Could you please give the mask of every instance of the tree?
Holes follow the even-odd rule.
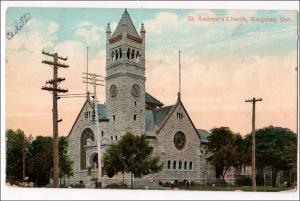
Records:
[[[290,130],[290,129],[278,127],[269,126],[256,131],[256,164],[258,169],[261,170],[266,167],[271,167],[272,171],[272,186],[276,186],[276,180],[278,171],[289,171],[291,174],[296,175],[297,163],[297,135]],[[246,136],[245,141],[251,141],[252,135],[250,134]]]
[[[216,176],[221,177],[223,181],[225,176],[225,175],[229,168],[233,166],[237,166],[241,165],[242,162],[238,160],[238,149],[240,148],[241,144],[238,143],[242,141],[242,140],[241,136],[231,131],[230,128],[226,127],[222,127],[218,128],[214,128],[210,130],[211,134],[208,138],[209,143],[208,144],[208,151],[211,155],[207,158],[211,163],[215,165],[216,169]]]
[[[11,128],[6,131],[6,175],[8,180],[19,180],[23,179],[23,152],[24,150],[25,162],[25,173],[27,173],[26,168],[26,163],[28,156],[27,150],[31,142],[32,138],[31,136],[27,137],[25,136],[24,131],[18,129],[14,132]]]
[[[30,180],[36,183],[37,186],[43,186],[49,183],[50,178],[52,177],[53,171],[53,154],[52,137],[48,137],[38,136],[32,143],[29,150],[30,154],[29,166]],[[66,176],[68,177],[72,175],[72,163],[68,157],[67,153],[68,145],[66,137],[59,137],[59,148],[60,170],[60,177]]]
[[[159,164],[159,157],[152,157],[153,148],[149,146],[149,143],[144,135],[140,136],[136,136],[130,133],[127,133],[122,137],[118,143],[114,144],[109,148],[106,151],[103,156],[103,160],[104,168],[108,170],[108,174],[114,174],[118,172],[123,172],[132,173],[138,177],[149,174],[156,173],[162,169],[162,164]]]

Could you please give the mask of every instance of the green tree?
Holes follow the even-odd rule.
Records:
[[[23,131],[19,129],[15,131],[11,130],[13,129],[8,129],[6,132],[6,175],[8,180],[19,180],[23,179],[23,150],[25,153],[25,170],[26,170],[26,163],[28,156],[27,150],[31,142],[32,138],[31,136],[27,137],[25,135]],[[25,176],[27,172],[28,171],[26,171],[25,172]]]
[[[219,177],[224,180],[225,175],[227,171],[228,171],[230,167],[235,167],[239,166],[243,164],[244,160],[238,158],[243,158],[240,156],[243,152],[239,153],[238,151],[239,149],[243,149],[242,137],[240,135],[233,132],[227,127],[220,127],[218,128],[214,128],[210,130],[211,134],[208,138],[209,141],[208,146],[208,151],[210,154],[208,158],[208,159],[211,163],[215,165],[216,169],[216,176]]]
[[[125,172],[129,173],[130,172],[134,174],[135,176],[140,177],[140,176],[158,172],[162,169],[162,164],[159,164],[159,157],[152,157],[153,148],[149,146],[149,143],[145,136],[145,135],[140,136],[136,136],[130,133],[126,133],[118,142],[119,143],[114,144],[109,148],[106,151],[103,156],[103,160],[104,168],[108,170],[108,174],[114,174],[118,172]]]
[[[272,186],[275,186],[278,171],[288,171],[291,175],[296,176],[297,162],[297,135],[290,130],[290,129],[278,127],[270,126],[256,130],[256,162],[257,168],[261,173],[263,168],[267,167],[271,167],[272,171]],[[252,135],[250,134],[246,136],[245,141],[248,141],[248,145],[252,146],[251,145],[251,141]]]
[[[53,174],[52,170],[53,166],[53,142],[52,137],[48,137],[38,136],[32,143],[29,150],[30,154],[29,165],[30,180],[36,183],[37,186],[43,186],[49,183],[50,178]],[[72,161],[68,157],[67,153],[68,145],[66,137],[59,137],[59,153],[60,177],[66,176],[68,177],[72,175]]]

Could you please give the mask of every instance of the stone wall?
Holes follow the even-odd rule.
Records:
[[[201,143],[200,139],[187,114],[183,108],[181,103],[179,103],[174,111],[161,130],[156,136],[157,138],[154,144],[154,155],[159,156],[163,166],[163,170],[160,172],[147,177],[157,180],[167,181],[182,180],[198,181],[201,182],[202,170],[207,171],[206,169],[203,169],[203,165],[200,156],[200,151]],[[186,137],[186,142],[185,146],[182,150],[178,150],[174,145],[174,135],[179,131],[184,133]],[[183,113],[183,118],[179,119],[176,113]],[[179,161],[182,161],[182,167],[179,171],[178,167]],[[173,161],[176,161],[176,169],[173,169]],[[171,167],[172,168],[168,169],[168,161],[171,161]],[[184,162],[187,161],[187,169],[184,169]],[[192,170],[189,169],[189,163],[192,162]]]

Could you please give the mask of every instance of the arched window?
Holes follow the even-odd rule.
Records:
[[[179,169],[183,168],[182,167],[182,161],[179,161]]]
[[[171,169],[171,161],[169,159],[168,163],[167,167],[169,168],[167,169]]]
[[[80,165],[81,169],[86,169],[86,150],[85,145],[86,145],[88,140],[95,141],[94,133],[93,133],[92,129],[88,128],[85,128],[82,133],[81,136],[80,150],[81,160],[81,164],[80,162],[81,166]]]
[[[134,59],[134,56],[135,50],[132,50],[131,57],[131,59]]]
[[[190,161],[189,165],[189,169],[192,170],[192,161]]]
[[[113,62],[114,60],[114,54],[113,50],[111,54],[112,60]]]
[[[120,57],[119,55],[120,60],[122,57],[122,51],[120,47],[119,51]]]
[[[187,169],[187,161],[185,161],[184,164],[184,169]]]
[[[119,51],[115,50],[116,58],[117,61],[118,59],[118,52]]]
[[[176,161],[173,161],[173,169],[176,169]]]

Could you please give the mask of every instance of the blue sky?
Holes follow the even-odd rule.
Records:
[[[178,50],[182,51],[182,99],[197,128],[210,129],[216,126],[230,126],[235,131],[245,134],[251,130],[251,112],[249,105],[245,105],[244,100],[254,96],[263,97],[263,105],[258,107],[257,127],[272,125],[287,127],[296,130],[296,104],[297,96],[296,92],[297,40],[297,16],[295,11],[218,10],[155,9],[129,9],[128,12],[139,33],[141,21],[145,23],[146,35],[146,90],[166,105],[175,104],[178,87]],[[31,19],[11,40],[6,39],[6,72],[7,128],[22,128],[27,132],[35,135],[51,133],[51,98],[39,89],[51,74],[51,69],[41,64],[41,60],[46,58],[41,54],[41,50],[55,51],[64,56],[68,56],[69,69],[61,70],[61,76],[67,77],[63,88],[68,88],[70,93],[84,93],[85,87],[81,82],[81,77],[86,68],[86,46],[89,46],[89,67],[91,72],[99,73],[105,75],[105,57],[106,25],[110,21],[113,32],[125,9],[81,8],[10,8],[6,11],[6,31],[14,31],[14,22],[26,13],[30,13]],[[61,132],[66,135],[74,122],[84,100],[72,99],[60,101],[61,116],[64,120],[62,125]],[[188,21],[188,16],[199,17],[246,17],[249,22],[192,22]],[[252,16],[258,17],[275,18],[279,21],[262,23],[249,21]],[[105,88],[98,88],[101,103],[105,101]],[[289,22],[280,22],[280,17],[289,18]],[[239,120],[232,118],[233,113]],[[31,123],[39,122],[38,126]],[[36,104],[32,104],[35,99]]]

